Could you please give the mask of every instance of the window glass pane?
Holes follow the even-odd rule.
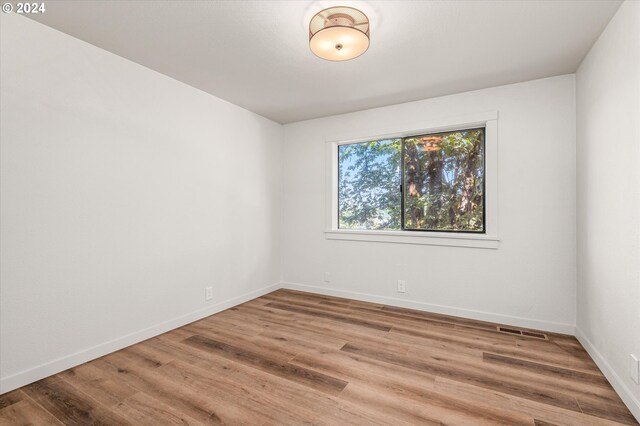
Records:
[[[400,171],[401,139],[387,139],[339,146],[338,151],[339,163],[338,202],[339,210],[338,227],[342,229],[390,230],[401,230],[401,195],[400,191],[401,175]]]
[[[484,129],[468,130],[412,137],[404,139],[404,225],[405,229],[418,230],[484,232]]]

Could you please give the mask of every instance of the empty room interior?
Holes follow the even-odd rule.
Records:
[[[0,425],[531,425],[639,425],[640,415],[640,0],[314,1],[196,1],[46,0],[33,2],[2,1],[0,80]]]

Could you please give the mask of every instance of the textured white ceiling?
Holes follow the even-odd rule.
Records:
[[[620,1],[203,1],[47,1],[47,13],[31,17],[52,27],[281,123],[291,122],[573,72],[620,5]],[[349,5],[363,10],[371,18],[371,46],[363,56],[352,61],[335,63],[318,59],[308,49],[308,21],[315,12],[333,5]]]

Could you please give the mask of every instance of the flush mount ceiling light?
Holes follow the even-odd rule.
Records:
[[[343,61],[355,58],[363,54],[369,48],[369,20],[363,12],[354,8],[342,6],[325,9],[314,15],[309,24],[309,43],[311,51],[320,58],[332,61]]]

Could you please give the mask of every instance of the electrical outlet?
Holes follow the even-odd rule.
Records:
[[[406,284],[405,280],[398,280],[397,283],[397,292],[401,293],[405,293],[406,291]]]
[[[630,354],[630,369],[631,367],[630,374],[632,379],[635,383],[636,385],[640,384],[640,362],[637,357],[632,354]]]
[[[329,272],[325,272],[324,275],[324,282],[326,283],[330,283],[331,281],[331,274]]]
[[[205,290],[205,301],[209,301],[213,299],[213,287],[206,287]]]

